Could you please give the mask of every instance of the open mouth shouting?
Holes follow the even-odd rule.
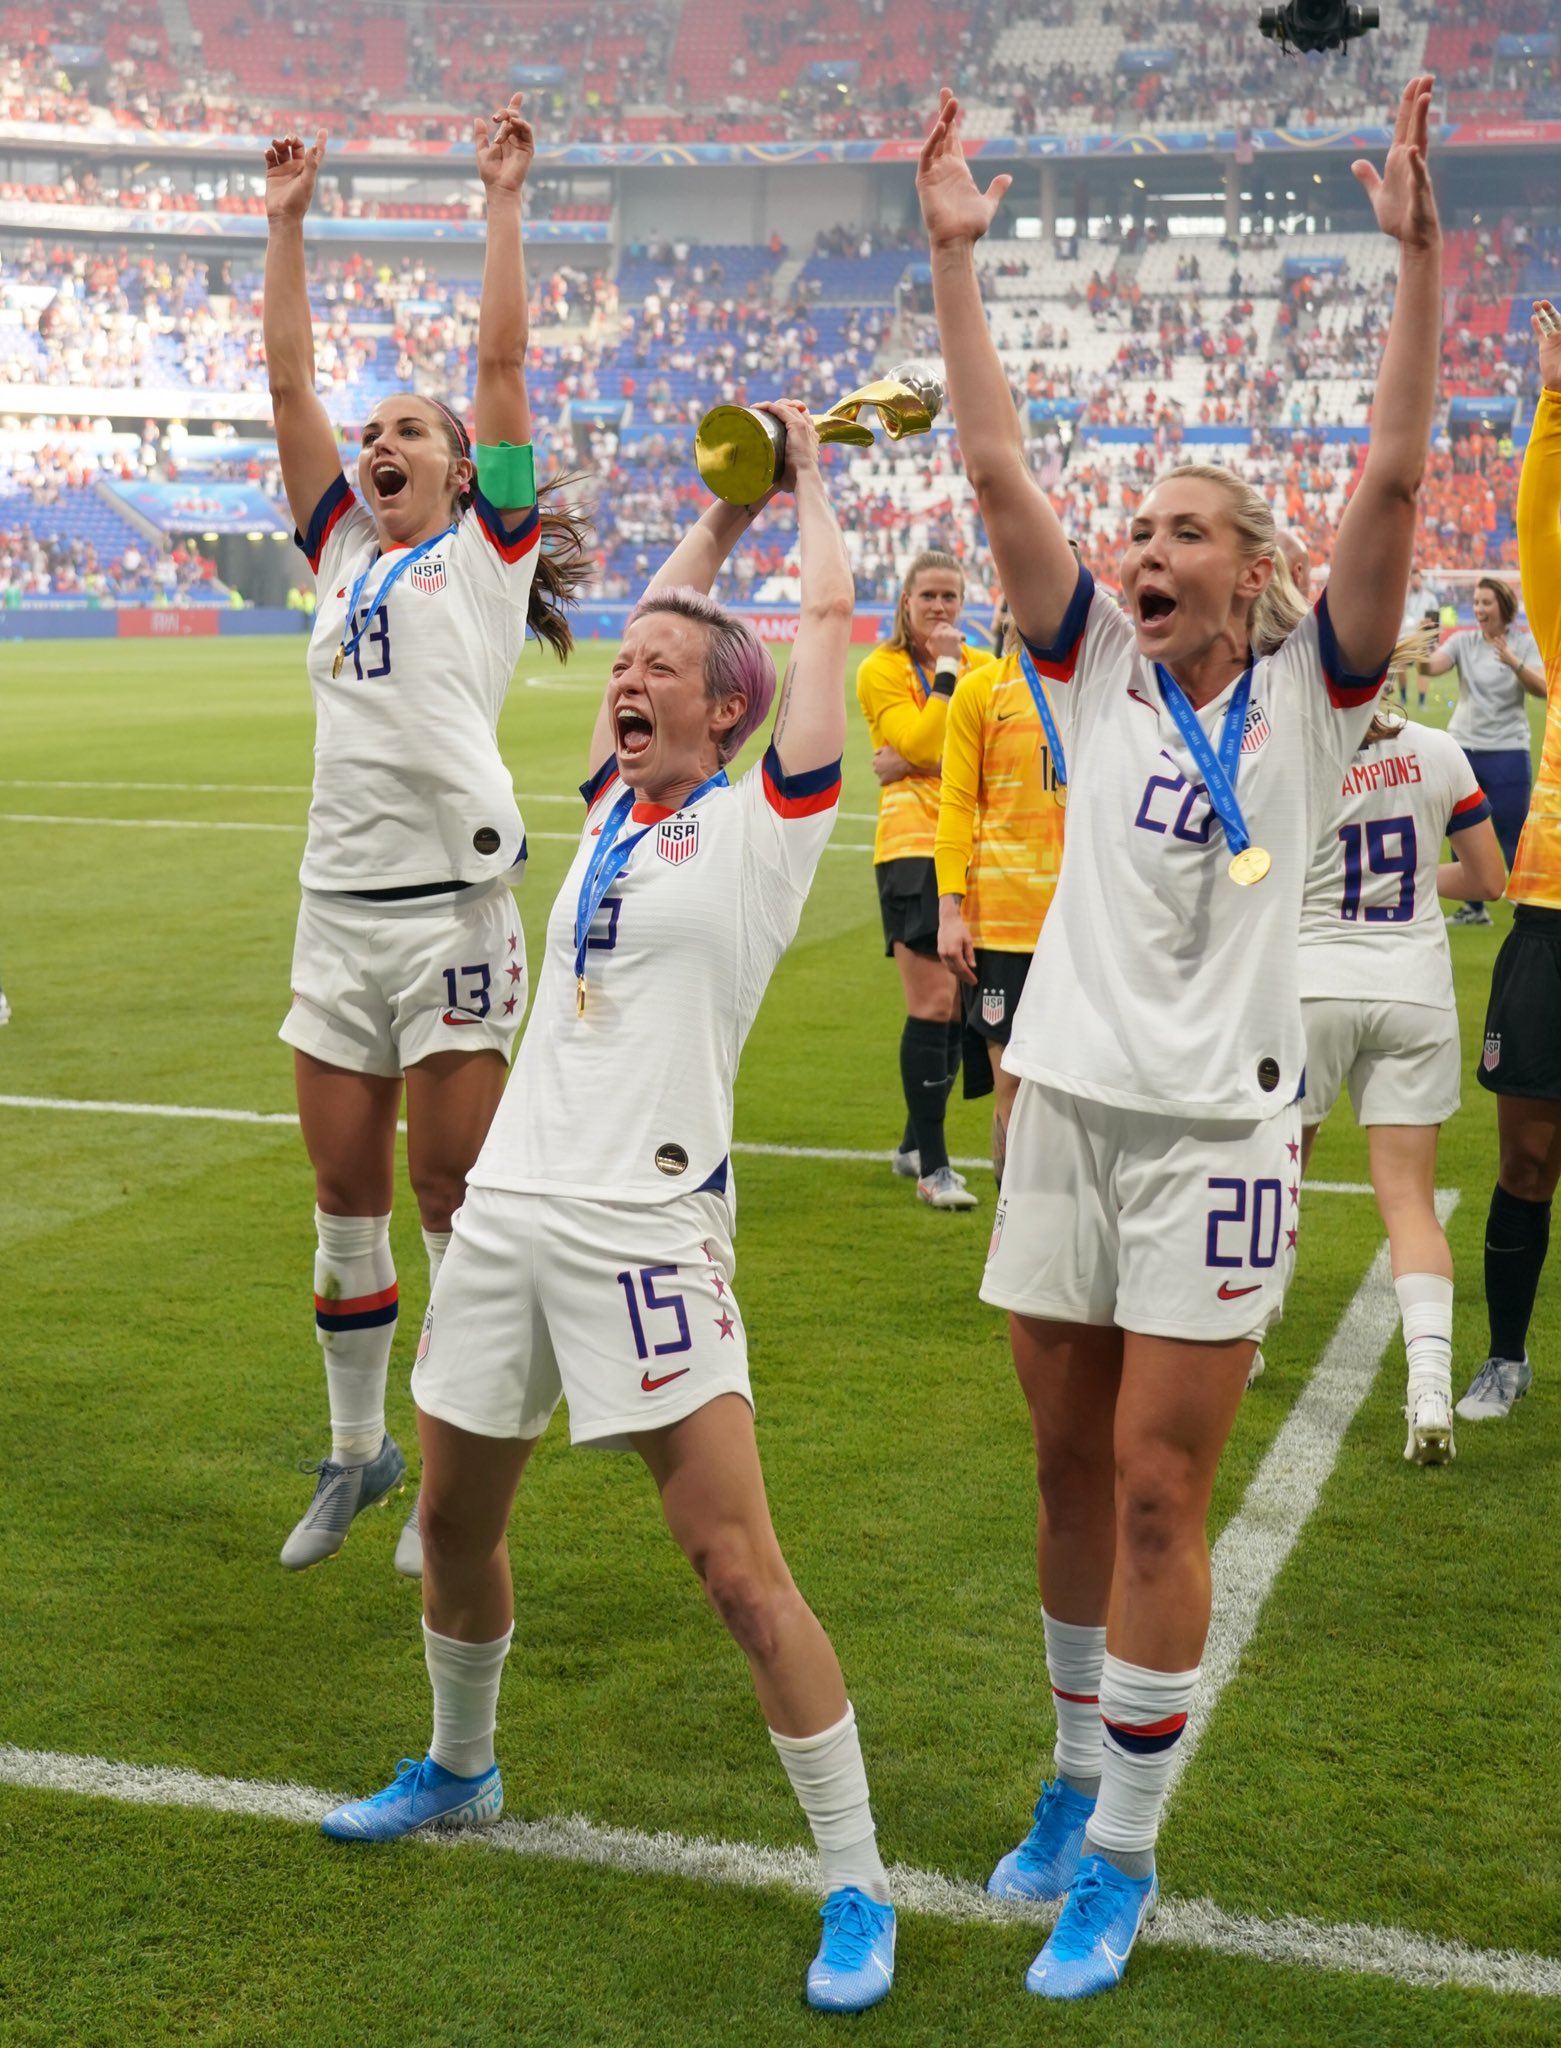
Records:
[[[1167,590],[1141,582],[1135,595],[1134,604],[1135,621],[1141,634],[1149,638],[1161,638],[1166,633],[1177,611],[1177,601]]]
[[[406,490],[409,480],[404,470],[395,462],[388,457],[380,456],[374,459],[370,466],[370,482],[376,497],[382,501],[388,501],[397,497]]]
[[[653,727],[650,718],[639,708],[628,705],[619,705],[614,712],[614,730],[616,751],[621,767],[629,767],[645,755],[653,739]]]

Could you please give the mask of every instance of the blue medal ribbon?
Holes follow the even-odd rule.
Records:
[[[1155,663],[1155,671],[1163,699],[1201,775],[1211,803],[1221,823],[1232,855],[1243,853],[1252,842],[1236,792],[1240,748],[1250,695],[1253,670],[1251,662],[1238,680],[1221,729],[1217,754],[1181,687],[1161,664]]]
[[[1027,646],[1021,642],[1020,651],[1022,670],[1043,729],[1051,757],[1054,780],[1065,791],[1067,784],[1067,774],[1063,745],[1053,712]]]
[[[401,575],[457,529],[453,523],[440,533],[405,551],[392,566],[382,582],[360,625],[346,638],[346,631],[357,612],[362,592],[375,565],[382,557],[377,553],[354,583],[348,603],[339,655],[333,674],[338,673],[342,662],[353,655],[375,613],[386,600]]]
[[[620,836],[638,799],[635,790],[625,787],[613,804],[593,850],[580,889],[574,923],[577,1013],[583,1012],[586,960],[590,929],[606,895],[625,868],[634,850],[652,828],[649,824],[624,838]],[[713,789],[729,784],[724,767],[699,785],[671,815],[681,814]]]

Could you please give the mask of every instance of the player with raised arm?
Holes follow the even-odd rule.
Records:
[[[267,149],[263,330],[283,484],[319,593],[307,656],[318,730],[289,1011],[280,1034],[293,1048],[300,1122],[316,1181],[315,1323],[325,1362],[332,1440],[307,1510],[282,1547],[281,1563],[300,1570],[337,1552],[354,1516],[401,1485],[405,1459],[385,1428],[384,1388],[399,1299],[389,1239],[397,1120],[405,1085],[409,1171],[433,1278],[500,1093],[526,999],[524,942],[512,892],[524,855],[524,831],[495,726],[528,625],[562,656],[572,643],[563,608],[588,563],[574,521],[538,507],[525,380],[527,301],[521,238],[522,188],[535,146],[518,94],[474,135],[488,226],[477,348],[476,451],[457,416],[429,398],[388,396],[363,427],[355,492],[345,479],[335,433],[317,392],[303,229],[326,144],[286,135]],[[420,1559],[415,1504],[396,1550],[397,1569],[416,1576]]]
[[[1303,1169],[1320,1128],[1347,1082],[1357,1120],[1367,1131],[1372,1185],[1387,1233],[1408,1361],[1406,1459],[1421,1465],[1448,1463],[1455,1454],[1451,1385],[1454,1265],[1434,1203],[1438,1131],[1459,1107],[1460,1046],[1451,956],[1439,899],[1483,901],[1500,895],[1507,875],[1488,804],[1461,746],[1446,733],[1379,711],[1342,779],[1342,807],[1326,828],[1308,875],[1301,922],[1300,986],[1306,1045]],[[1444,837],[1453,845],[1454,859],[1441,861]]]
[[[906,1007],[898,1060],[908,1119],[894,1162],[895,1173],[915,1179],[918,1197],[938,1210],[975,1208],[976,1198],[949,1163],[944,1132],[946,1105],[958,1071],[962,1038],[960,985],[939,957],[937,888],[933,855],[939,799],[939,771],[948,710],[961,677],[977,659],[961,637],[957,622],[964,603],[965,574],[953,555],[928,549],[913,558],[904,576],[892,634],[863,659],[857,675],[857,696],[876,750],[893,758],[891,773],[882,774],[874,858],[886,954],[896,960]]]
[[[1561,403],[1561,312],[1542,299],[1532,315],[1543,385],[1520,477],[1516,512],[1522,585],[1549,689],[1541,762],[1505,894],[1515,905],[1513,924],[1498,955],[1492,979],[1478,1078],[1497,1098],[1499,1165],[1486,1225],[1484,1267],[1490,1351],[1456,1410],[1469,1421],[1506,1418],[1532,1382],[1526,1339],[1549,1240],[1552,1201],[1561,1178],[1561,681]]]
[[[788,488],[795,491],[801,554],[801,621],[764,760],[731,786],[724,767],[763,721],[774,692],[774,665],[753,631],[707,596],[719,567],[757,509],[714,504],[681,542],[630,618],[591,743],[582,844],[551,914],[537,998],[512,1081],[475,1168],[429,1313],[413,1381],[424,1451],[425,1645],[435,1704],[430,1752],[379,1794],[329,1814],[325,1831],[349,1839],[391,1839],[432,1823],[491,1821],[503,1801],[493,1747],[497,1699],[514,1616],[506,1527],[519,1477],[563,1393],[573,1442],[637,1450],[657,1483],[668,1525],[748,1660],[772,1738],[818,1843],[826,1889],[823,1942],[806,1978],[810,2005],[852,2011],[879,2002],[893,1982],[894,1914],[876,1845],[857,1731],[832,1645],[791,1580],[770,1521],[754,1432],[744,1324],[732,1287],[731,1122],[737,1059],[772,972],[794,934],[838,805],[853,584],[846,550],[819,471],[817,434],[801,405],[787,404]]]
[[[1545,697],[1545,669],[1533,635],[1515,630],[1519,603],[1511,586],[1501,579],[1484,575],[1476,583],[1473,598],[1475,625],[1455,632],[1422,663],[1421,677],[1457,673],[1458,697],[1447,730],[1464,749],[1488,799],[1504,860],[1513,862],[1528,806],[1532,781],[1531,740],[1527,705],[1530,697]],[[1455,924],[1489,925],[1492,920],[1483,900],[1472,899],[1452,916]]]
[[[944,743],[935,851],[939,905],[938,953],[963,987],[966,1029],[985,1043],[995,1095],[992,1142],[994,1173],[1001,1187],[1008,1124],[1018,1081],[1001,1063],[1041,926],[1055,891],[1063,840],[1065,785],[1057,777],[1054,746],[1042,720],[1056,721],[1034,663],[1022,647],[1003,604],[994,627],[996,657],[968,674],[950,704]]]
[[[1116,1984],[1157,1893],[1155,1842],[1210,1618],[1207,1507],[1259,1332],[1282,1302],[1298,1230],[1303,1042],[1297,974],[1302,893],[1310,859],[1367,725],[1399,630],[1433,410],[1440,338],[1441,238],[1426,160],[1431,79],[1419,76],[1404,91],[1384,176],[1356,164],[1381,228],[1400,244],[1399,278],[1364,467],[1343,521],[1329,590],[1307,613],[1283,565],[1267,500],[1229,472],[1205,465],[1163,474],[1135,509],[1120,572],[1127,610],[1097,591],[1029,470],[1017,408],[983,312],[974,254],[1010,181],[979,191],[959,145],[957,101],[946,90],[921,154],[917,185],[931,246],[934,298],[960,447],[1015,619],[1057,709],[1070,802],[1062,869],[1004,1062],[1021,1077],[982,1298],[1009,1310],[1016,1368],[1030,1408],[1040,1489],[1038,1556],[1047,1659],[1058,1717],[1057,1780],[1044,1786],[1030,1834],[991,1874],[993,1892],[1066,1899],[1025,1983],[1047,1998],[1082,1998]]]

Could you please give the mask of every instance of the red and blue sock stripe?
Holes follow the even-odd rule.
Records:
[[[1103,1716],[1104,1732],[1124,1753],[1141,1756],[1160,1754],[1172,1748],[1181,1737],[1188,1717],[1184,1711],[1149,1723],[1129,1724]]]
[[[318,1329],[334,1335],[394,1323],[398,1315],[398,1285],[393,1281],[388,1287],[373,1294],[350,1298],[330,1299],[315,1293],[315,1316]]]

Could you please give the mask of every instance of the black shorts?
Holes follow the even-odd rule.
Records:
[[[900,942],[919,955],[937,959],[938,901],[934,859],[929,856],[893,859],[875,866],[884,934],[886,956],[892,957],[895,945]]]
[[[1561,911],[1519,904],[1515,911],[1513,926],[1500,950],[1493,973],[1477,1077],[1482,1086],[1499,1094],[1561,1101]]]
[[[1032,959],[1029,953],[976,948],[977,986],[962,988],[966,1029],[986,1041],[1006,1045],[1009,1041],[1013,1021]]]

